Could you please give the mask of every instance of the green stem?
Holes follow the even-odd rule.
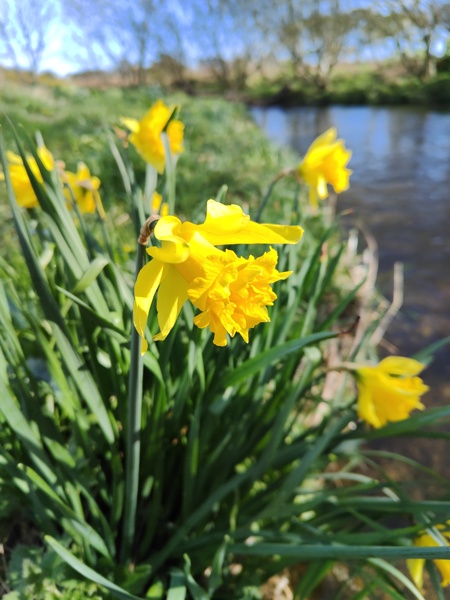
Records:
[[[260,203],[256,214],[253,220],[259,223],[261,218],[262,213],[268,202],[272,194],[274,188],[277,182],[281,179],[291,174],[291,171],[285,170],[277,174],[273,181],[269,185]]]
[[[128,382],[128,413],[126,433],[125,463],[125,497],[124,504],[123,537],[121,551],[122,562],[130,560],[135,532],[139,480],[140,458],[140,441],[143,385],[143,360],[141,354],[141,337],[133,326],[131,337],[131,347],[130,366]],[[138,243],[137,247],[136,268],[136,278],[144,263],[145,251],[145,245]]]
[[[163,131],[162,136],[165,152],[165,192],[166,200],[169,206],[169,214],[175,214],[176,188],[175,168],[176,164],[176,157],[174,157],[171,151],[169,139],[166,133]]]
[[[155,168],[152,165],[148,164],[146,166],[145,188],[144,195],[144,209],[146,214],[150,214],[153,212],[151,208],[151,202],[154,191],[155,192],[157,184],[157,178],[158,174]]]

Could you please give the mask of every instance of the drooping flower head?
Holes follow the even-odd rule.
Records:
[[[414,545],[418,547],[438,547],[444,545],[449,546],[448,540],[450,540],[450,531],[442,526],[436,526],[440,531],[440,542],[427,532],[425,532],[414,540]],[[422,590],[423,586],[423,572],[425,564],[425,559],[420,558],[406,560],[407,566],[414,583],[419,590]],[[435,559],[434,562],[441,574],[442,580],[442,586],[445,587],[450,585],[450,560],[442,559]]]
[[[248,342],[248,331],[258,323],[270,321],[266,306],[271,306],[277,297],[269,285],[289,276],[291,272],[278,272],[275,267],[278,259],[277,252],[272,248],[261,257],[240,258],[231,250],[222,251],[217,246],[239,244],[294,244],[300,240],[303,230],[297,226],[285,226],[254,223],[237,205],[226,206],[210,199],[207,206],[207,214],[204,223],[197,225],[190,222],[182,222],[175,216],[162,217],[155,226],[154,234],[161,246],[146,249],[152,259],[139,273],[135,288],[134,323],[139,333],[143,338],[150,308],[157,290],[157,312],[160,331],[153,339],[164,340],[173,327],[184,303],[188,300],[201,311],[194,319],[194,323],[201,328],[209,327],[214,334],[214,344],[224,346],[227,342],[227,334],[233,337],[237,332]],[[148,346],[143,339],[143,352]]]
[[[344,141],[337,138],[337,133],[335,128],[330,128],[317,138],[313,142],[296,170],[296,175],[309,186],[309,202],[315,209],[318,205],[318,199],[322,200],[327,198],[329,194],[327,184],[331,185],[337,194],[349,188],[349,178],[352,172],[346,166],[351,157],[352,152],[345,148]]]
[[[70,191],[66,189],[65,194],[69,201],[72,201],[72,195],[82,213],[94,213],[97,208],[101,217],[106,218],[98,190],[101,184],[100,178],[91,175],[89,168],[83,163],[79,161],[76,174],[69,171],[62,172],[62,180],[70,187]]]
[[[184,126],[180,120],[173,119],[167,124],[174,110],[165,105],[162,100],[158,100],[148,111],[141,121],[133,118],[122,118],[121,121],[131,132],[129,140],[135,147],[139,154],[161,174],[163,173],[165,164],[165,152],[162,137],[162,132],[167,127],[166,132],[168,137],[170,148],[172,154],[178,154],[183,152],[183,138]]]
[[[420,401],[420,397],[429,389],[418,375],[426,366],[411,358],[391,356],[384,359],[376,366],[362,366],[356,369],[356,379],[359,392],[357,404],[358,416],[376,428],[380,428],[389,422],[399,421],[407,418],[414,409],[423,409],[424,405]]]
[[[33,208],[39,205],[38,200],[32,186],[22,159],[20,156],[10,151],[6,152],[8,163],[12,186],[18,204],[23,207],[28,208]],[[37,149],[37,153],[45,168],[50,171],[54,168],[55,162],[52,155],[46,147],[42,146]],[[26,158],[28,166],[39,183],[43,184],[43,179],[37,163],[31,155],[27,155]],[[4,180],[4,174],[0,173],[0,180]]]

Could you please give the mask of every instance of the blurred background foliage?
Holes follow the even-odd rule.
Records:
[[[55,84],[55,75],[70,73],[77,83],[95,87],[108,85],[137,86],[155,83],[166,88],[183,90],[191,94],[218,93],[255,102],[284,104],[315,103],[432,104],[446,107],[450,99],[450,62],[448,43],[450,24],[450,3],[443,0],[300,0],[251,0],[244,2],[237,0],[135,0],[129,3],[113,0],[44,0],[37,5],[33,0],[2,0],[0,15],[0,63],[8,70],[2,74],[5,82],[17,79]]]

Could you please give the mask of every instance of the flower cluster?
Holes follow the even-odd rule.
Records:
[[[278,272],[275,267],[278,259],[277,253],[273,248],[258,258],[240,258],[231,250],[221,250],[216,246],[239,244],[294,244],[300,240],[303,230],[298,226],[285,226],[253,223],[238,205],[225,206],[211,199],[207,206],[207,215],[203,224],[196,225],[187,221],[183,223],[175,216],[162,217],[156,224],[154,234],[162,247],[152,247],[146,250],[152,259],[139,273],[135,287],[134,323],[137,330],[143,338],[150,308],[158,288],[157,309],[160,332],[153,339],[164,340],[173,327],[184,303],[188,300],[201,311],[194,321],[199,328],[209,327],[214,334],[214,343],[223,347],[227,342],[227,334],[233,337],[237,332],[248,342],[248,331],[258,323],[270,321],[267,309],[277,297],[269,285],[289,276],[291,272]],[[143,340],[143,352],[148,344]]]
[[[65,170],[63,162],[55,161],[51,152],[44,146],[37,148],[37,155],[43,166],[48,171],[53,171],[56,167],[61,182],[65,188],[65,195],[70,205],[74,200],[82,213],[94,213],[97,208],[102,218],[104,218],[104,212],[98,190],[101,184],[100,179],[91,175],[89,169],[85,164],[80,162],[76,173]],[[26,169],[24,162],[20,156],[9,151],[7,155],[9,170],[13,189],[18,205],[28,209],[37,207],[39,203]],[[43,184],[43,178],[38,163],[32,155],[26,155],[26,163],[39,184]],[[4,180],[4,174],[0,172],[0,180]]]

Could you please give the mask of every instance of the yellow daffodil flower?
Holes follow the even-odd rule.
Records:
[[[169,213],[169,205],[162,201],[162,195],[155,191],[152,196],[151,201],[151,209],[152,213],[156,214],[160,214],[162,216],[167,216]]]
[[[23,207],[28,208],[36,207],[39,203],[30,181],[22,159],[20,156],[10,151],[6,153],[9,165],[9,169],[13,190],[18,204]],[[50,171],[54,168],[55,163],[52,155],[46,147],[42,146],[37,149],[37,153],[45,168]],[[36,161],[31,155],[27,155],[26,159],[30,169],[39,183],[43,183],[42,176]],[[0,173],[0,180],[4,180],[4,174]]]
[[[298,166],[295,174],[309,186],[309,200],[312,207],[317,208],[319,199],[323,200],[327,198],[329,194],[327,184],[331,185],[337,194],[349,188],[349,178],[352,172],[346,166],[351,157],[351,152],[345,148],[344,141],[336,138],[337,133],[335,128],[330,128],[320,136],[312,143],[302,161]]]
[[[98,190],[101,184],[100,179],[95,176],[91,176],[89,168],[83,163],[79,161],[76,174],[65,170],[62,175],[62,179],[70,187],[70,191],[66,189],[65,194],[70,203],[74,199],[82,213],[94,213],[97,207],[101,218],[105,219],[105,214]]]
[[[166,106],[162,100],[158,100],[150,109],[146,114],[141,121],[133,118],[122,118],[121,121],[131,132],[129,140],[135,147],[139,154],[161,174],[163,173],[165,164],[165,151],[161,135],[172,113],[172,109]],[[169,124],[166,131],[169,141],[170,149],[173,154],[178,154],[183,152],[183,139],[184,125],[178,119],[172,119]]]
[[[209,327],[214,334],[214,344],[225,347],[228,333],[232,338],[238,332],[247,343],[249,329],[261,322],[270,321],[266,307],[272,305],[276,297],[270,286],[274,282],[288,277],[292,272],[278,272],[275,268],[278,257],[277,252],[271,249],[259,258],[240,258],[231,250],[222,251],[215,246],[238,244],[293,244],[299,241],[303,232],[302,227],[259,224],[251,221],[238,205],[227,206],[210,199],[207,205],[207,214],[204,223],[197,225],[190,222],[182,222],[175,216],[162,217],[155,226],[154,233],[161,246],[146,249],[152,260],[139,272],[135,287],[134,321],[136,329],[143,339],[150,308],[158,288],[157,309],[160,331],[153,340],[164,340],[173,327],[184,303],[189,299],[201,312],[193,320],[199,328]],[[143,340],[142,351],[146,351],[147,343]]]
[[[380,428],[389,422],[399,421],[407,418],[414,409],[423,409],[424,405],[420,401],[420,397],[429,389],[418,375],[425,367],[422,363],[410,358],[392,356],[384,359],[376,366],[363,366],[356,368],[356,379],[359,392],[357,404],[358,416],[376,428]]]
[[[416,586],[421,591],[423,587],[423,572],[425,563],[425,559],[417,558],[419,559],[408,559],[406,562],[413,581]],[[420,547],[438,547],[446,544],[448,546],[447,540],[450,540],[450,531],[441,531],[442,539],[440,543],[428,533],[424,533],[414,540],[414,545]],[[442,577],[442,586],[445,587],[450,585],[450,560],[441,559],[437,559],[433,561],[440,572]],[[442,529],[442,527],[438,525],[438,529]]]

